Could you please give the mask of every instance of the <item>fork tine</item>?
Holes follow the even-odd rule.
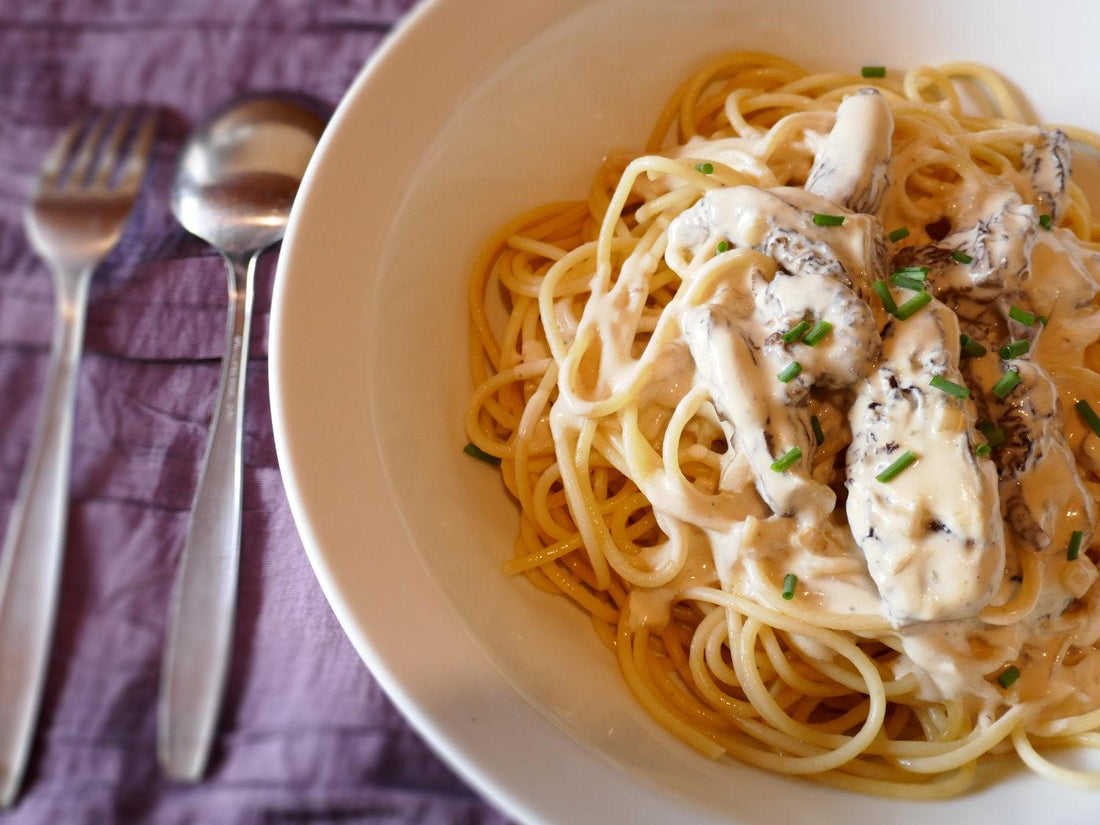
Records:
[[[69,174],[69,181],[78,186],[82,186],[90,171],[92,164],[98,153],[102,135],[112,119],[112,111],[99,111],[84,138],[81,142]]]
[[[100,154],[97,167],[91,182],[92,186],[103,187],[107,186],[110,181],[119,161],[119,151],[132,126],[134,118],[134,110],[126,107],[117,117],[110,133],[105,139],[103,149]]]
[[[37,191],[54,187],[72,153],[78,139],[85,131],[97,113],[93,110],[87,113],[71,125],[57,141],[43,162],[36,186]]]
[[[136,188],[142,180],[151,152],[157,124],[157,117],[155,112],[145,112],[136,127],[136,133],[129,150],[128,156],[121,164],[117,181],[117,187],[123,190]]]

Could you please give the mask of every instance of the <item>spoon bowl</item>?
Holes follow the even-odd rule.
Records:
[[[181,155],[171,197],[172,211],[184,227],[219,250],[226,264],[229,306],[226,352],[205,456],[171,598],[158,709],[158,758],[167,776],[180,782],[201,780],[209,756],[228,671],[235,611],[241,530],[243,417],[254,277],[258,255],[282,239],[297,190],[324,127],[324,120],[309,108],[282,96],[249,97],[223,108],[194,130]]]
[[[326,123],[317,113],[283,96],[251,97],[223,108],[194,130],[181,155],[172,192],[171,207],[178,221],[191,232],[225,253],[239,255],[267,248],[282,239],[297,189]]]

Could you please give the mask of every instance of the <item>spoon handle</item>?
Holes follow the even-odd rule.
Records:
[[[259,252],[246,256],[223,255],[228,268],[230,303],[228,342],[204,465],[196,491],[191,518],[171,598],[158,711],[158,756],[165,774],[173,780],[192,782],[202,779],[209,755],[228,673],[236,604],[241,528],[243,415],[254,274]]]

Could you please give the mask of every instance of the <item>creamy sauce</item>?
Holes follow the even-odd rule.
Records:
[[[1040,131],[1022,159],[1029,203],[1010,184],[991,178],[961,188],[941,212],[949,232],[894,254],[886,236],[905,210],[891,186],[893,119],[881,94],[868,90],[845,99],[832,122],[827,114],[802,115],[801,139],[816,149],[806,188],[734,186],[711,189],[668,226],[667,247],[628,257],[613,288],[592,297],[581,320],[565,317],[559,329],[570,339],[590,334],[599,344],[599,359],[573,365],[597,399],[642,380],[641,398],[661,412],[638,413],[641,434],[658,432],[687,394],[704,387],[708,401],[700,410],[727,442],[711,459],[720,465],[718,489],[703,491],[662,470],[655,452],[630,473],[659,515],[689,525],[676,550],[688,558],[677,577],[661,587],[631,594],[631,622],[661,626],[682,589],[707,582],[748,595],[774,593],[786,573],[797,575],[800,599],[827,612],[884,618],[892,629],[881,638],[900,653],[891,665],[897,678],[913,673],[921,696],[931,701],[955,700],[986,713],[1005,699],[994,675],[1013,661],[1022,669],[1019,695],[1079,709],[1100,705],[1100,659],[1090,649],[1100,635],[1094,565],[1085,553],[1096,529],[1096,506],[1077,464],[1100,469],[1100,440],[1067,419],[1067,393],[1081,367],[1084,348],[1100,338],[1100,315],[1093,307],[1100,278],[1100,257],[1081,249],[1066,230],[1040,229],[1039,216],[1065,213],[1071,158],[1065,134]],[[905,321],[887,315],[873,287],[900,265],[926,265],[931,302]],[[632,349],[648,292],[646,285],[661,256],[684,283],[641,355]],[[694,138],[680,153],[761,175],[764,136],[709,141]],[[819,412],[832,428],[850,430],[851,443],[841,463],[814,467],[818,443],[813,419]],[[584,400],[562,395],[550,416],[556,433],[579,429]],[[799,322],[832,324],[833,331],[814,346],[782,339]],[[906,451],[914,463],[888,481],[879,474]],[[963,357],[960,333],[986,346],[985,357]],[[1018,372],[1019,384],[1001,398],[992,389],[1007,372]],[[1027,352],[1002,359],[998,350],[1011,341],[1027,341]],[[723,264],[724,248],[755,253],[755,265],[742,256]],[[984,455],[978,449],[999,429],[1005,442]],[[1066,558],[1075,531],[1083,535],[1078,559]],[[933,379],[970,392],[966,399],[937,388]],[[842,225],[817,225],[814,214],[843,217]],[[1047,319],[1030,325],[1018,322],[1019,310]],[[917,293],[893,287],[898,304]],[[663,564],[659,547],[650,561]]]
[[[890,615],[899,623],[963,618],[974,615],[991,600],[999,585],[1005,562],[1004,536],[999,513],[996,471],[991,461],[975,457],[974,404],[936,389],[929,384],[935,376],[963,385],[959,368],[959,328],[954,314],[935,299],[926,309],[904,321],[891,321],[885,329],[883,362],[860,390],[850,411],[853,439],[847,455],[847,514],[853,535],[864,552],[869,569]],[[912,466],[888,482],[878,476],[906,451],[916,456]]]

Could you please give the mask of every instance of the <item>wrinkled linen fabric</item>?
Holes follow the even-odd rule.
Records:
[[[178,148],[192,125],[213,107],[240,93],[278,89],[307,93],[332,106],[414,0],[182,0],[3,0],[0,4],[0,527],[6,525],[31,438],[47,361],[53,302],[48,270],[30,248],[22,227],[22,205],[46,150],[73,119],[93,106],[140,103],[158,108],[162,118],[149,179],[122,242],[99,269],[91,287],[84,358],[80,369],[62,596],[44,703],[22,796],[16,807],[0,815],[1,825],[138,823],[401,823],[493,825],[507,821],[438,760],[391,705],[347,641],[314,579],[293,523],[278,468],[268,402],[266,343],[276,255],[264,256],[257,278],[244,440],[243,534],[238,614],[228,692],[206,781],[189,787],[162,780],[155,760],[155,710],[168,596],[183,540],[215,398],[226,327],[226,278],[220,258],[174,223],[166,201]]]

